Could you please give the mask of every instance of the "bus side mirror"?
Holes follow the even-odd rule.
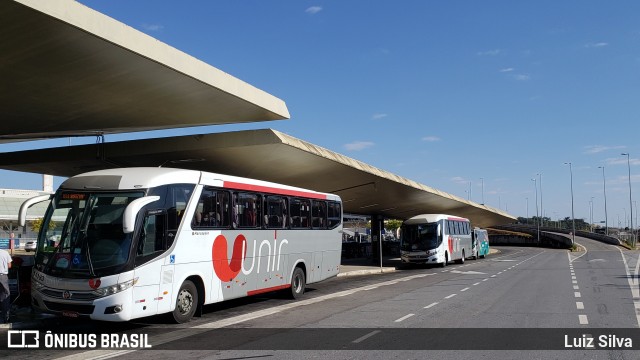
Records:
[[[148,204],[159,200],[161,198],[158,196],[150,196],[146,197],[139,198],[131,202],[125,209],[123,216],[123,230],[124,234],[131,233],[134,231],[135,222],[137,215],[141,208]]]
[[[26,223],[26,216],[28,208],[38,203],[45,201],[50,201],[54,194],[49,194],[47,195],[42,195],[31,198],[22,203],[19,210],[19,222],[20,226],[24,227]]]

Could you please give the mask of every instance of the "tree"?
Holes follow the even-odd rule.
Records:
[[[37,233],[39,232],[43,224],[43,218],[38,218],[36,219],[31,221],[31,230]],[[48,230],[51,231],[55,229],[56,227],[56,223],[52,221],[50,221],[48,226]]]
[[[393,235],[395,237],[397,233],[397,229],[402,225],[402,221],[401,220],[393,219],[388,219],[390,220],[386,220],[384,225],[386,230],[390,231]]]

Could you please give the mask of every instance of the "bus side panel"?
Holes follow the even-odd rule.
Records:
[[[133,299],[131,317],[136,318],[158,314],[157,313],[158,306],[157,301],[157,297],[159,292],[162,263],[161,259],[156,259],[135,269],[134,272],[134,278],[137,278],[137,282],[133,288]]]
[[[175,266],[174,264],[171,264],[162,266],[161,281],[159,287],[159,291],[157,295],[158,313],[164,313],[172,311],[171,305],[174,294],[173,289],[174,284]]]
[[[341,254],[341,250],[336,251],[327,251],[323,252],[323,265],[322,267],[323,271],[320,280],[323,280],[335,276],[339,273],[340,260]]]
[[[310,283],[315,282],[322,280],[323,266],[322,268],[323,262],[323,253],[319,251],[315,251],[314,253],[313,251],[313,262],[312,271],[310,271],[310,275],[312,276],[308,276],[309,280],[306,282]]]

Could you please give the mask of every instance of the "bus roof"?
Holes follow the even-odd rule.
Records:
[[[428,223],[432,223],[436,222],[440,220],[448,220],[469,221],[468,219],[456,216],[444,214],[422,214],[410,218],[404,221],[404,224],[413,224]]]
[[[222,186],[226,188],[251,191],[258,191],[293,196],[297,196],[340,201],[339,196],[332,194],[318,192],[311,190],[260,180],[207,172],[172,168],[152,167],[134,167],[130,168],[119,168],[94,171],[77,175],[66,180],[59,187],[65,189],[126,190],[144,189],[167,184],[200,184],[211,185],[222,182]]]

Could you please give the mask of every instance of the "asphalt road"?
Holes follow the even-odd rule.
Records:
[[[413,268],[386,274],[336,278],[311,286],[302,301],[292,301],[273,295],[236,300],[207,307],[203,317],[183,325],[167,325],[159,318],[124,324],[113,324],[62,321],[54,328],[72,332],[100,332],[122,334],[148,334],[152,350],[33,351],[8,349],[4,356],[19,357],[84,359],[118,357],[124,359],[237,359],[264,358],[288,359],[311,358],[364,358],[371,359],[440,357],[445,359],[484,358],[565,359],[638,359],[640,351],[620,349],[628,337],[636,349],[640,349],[640,299],[638,295],[638,253],[582,238],[575,238],[582,251],[571,253],[565,250],[536,248],[502,247],[500,253],[484,259],[440,268]],[[589,345],[583,334],[595,338],[596,348],[601,333],[608,342],[614,336],[623,342],[611,350],[574,349]],[[560,350],[569,344],[571,350]]]

